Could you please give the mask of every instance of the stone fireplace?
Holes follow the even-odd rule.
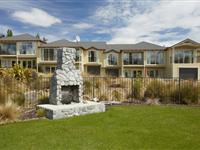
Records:
[[[79,102],[79,86],[77,85],[72,85],[70,86],[61,86],[61,92],[62,98],[61,103],[64,104],[70,104],[72,102]]]
[[[82,91],[83,81],[81,76],[80,71],[75,68],[74,63],[75,54],[76,50],[72,48],[64,48],[62,49],[58,49],[58,61],[57,68],[52,78],[50,88],[50,103],[53,104],[57,105],[64,104],[69,104],[73,102],[75,102],[77,103],[82,101]]]
[[[57,57],[57,66],[56,71],[55,71],[50,83],[50,96],[49,100],[50,104],[46,104],[38,105],[38,107],[45,109],[45,116],[50,119],[57,119],[70,117],[100,112],[104,112],[105,110],[105,104],[92,101],[83,101],[83,79],[78,69],[77,71],[74,64],[75,53],[75,49],[71,48],[62,48],[57,51],[58,56]]]

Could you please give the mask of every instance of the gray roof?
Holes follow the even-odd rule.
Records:
[[[184,40],[175,44],[172,46],[171,47],[183,44],[187,43],[191,43],[195,45],[200,46],[200,43],[197,42],[188,38]]]
[[[84,48],[85,49],[93,48],[100,49],[105,49],[106,47],[106,42],[78,42],[78,44],[79,46]]]
[[[109,52],[107,51],[112,51],[112,50],[120,52],[118,51],[123,50],[164,50],[165,48],[165,47],[151,43],[147,42],[138,42],[140,43],[132,44],[107,44],[106,51]]]
[[[36,37],[26,33],[24,34],[17,35],[10,37],[4,37],[0,39],[0,41],[43,41],[40,39],[36,38]]]
[[[146,42],[142,42],[134,44],[106,44],[106,42],[72,42],[65,39],[61,39],[63,40],[60,40],[45,44],[44,44],[39,47],[45,48],[49,48],[66,47],[81,47],[85,49],[94,48],[99,49],[106,50],[106,52],[113,51],[111,50],[119,52],[122,50],[164,50],[165,48],[165,47],[150,43]]]
[[[100,49],[105,49],[106,45],[106,42],[72,42],[65,39],[60,40],[49,43],[45,44],[39,47],[47,48],[47,47],[51,48],[62,47],[81,47],[85,49],[93,48]]]
[[[61,39],[61,40],[56,41],[41,45],[40,47],[49,48],[66,47],[77,47],[77,43],[73,42],[71,42],[65,39]]]

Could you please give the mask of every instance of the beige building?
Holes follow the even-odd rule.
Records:
[[[75,63],[78,69],[82,71],[83,75],[107,76],[130,77],[135,77],[139,76],[148,77],[157,77],[178,78],[178,77],[190,79],[200,79],[200,44],[194,41],[187,39],[170,47],[165,47],[146,42],[142,42],[134,44],[108,44],[105,42],[71,42],[67,40],[59,40],[47,44],[31,35],[27,34],[26,34],[0,39],[0,57],[1,67],[10,67],[16,63],[17,63],[24,67],[33,68],[40,72],[51,73],[55,71],[57,60],[57,49],[64,47],[69,47],[76,48],[77,52]]]

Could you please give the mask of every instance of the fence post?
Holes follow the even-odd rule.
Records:
[[[181,93],[180,89],[181,85],[181,80],[179,76],[179,82],[178,86],[179,90],[179,96],[178,94],[179,100],[179,105],[181,102],[181,95],[180,91]]]
[[[96,77],[93,77],[93,87],[92,85],[93,90],[92,88],[93,94],[93,100],[95,95],[94,92],[94,78]]]
[[[133,89],[133,76],[131,79],[131,102],[133,102],[133,98],[134,94]]]

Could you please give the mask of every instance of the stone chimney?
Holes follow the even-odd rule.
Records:
[[[63,49],[58,49],[57,56],[57,68],[51,80],[50,87],[50,100],[49,98],[50,104],[58,105],[65,104],[69,104],[73,102],[80,103],[78,102],[82,102],[83,98],[83,93],[82,95],[83,89],[83,80],[80,71],[76,69],[75,65],[74,64],[75,61],[74,61],[76,53],[76,50],[73,48],[61,48]]]

